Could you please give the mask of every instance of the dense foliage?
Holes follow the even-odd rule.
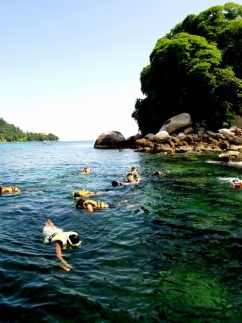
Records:
[[[17,127],[13,125],[8,123],[2,118],[0,118],[0,142],[14,142],[39,141],[56,141],[60,139],[56,136],[52,134],[36,133],[28,132],[26,133],[21,130]]]
[[[208,120],[211,130],[223,126],[229,126],[233,121],[236,114],[242,114],[242,6],[234,3],[228,3],[222,6],[215,6],[197,15],[189,15],[166,35],[158,40],[150,56],[150,64],[142,69],[140,80],[142,93],[146,95],[144,99],[137,99],[132,116],[137,122],[140,130],[143,134],[158,132],[163,123],[172,116],[183,112],[190,113],[194,121]]]

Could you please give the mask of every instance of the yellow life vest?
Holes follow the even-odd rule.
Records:
[[[19,188],[16,186],[12,187],[0,187],[0,193],[16,193],[20,192]]]
[[[51,242],[54,241],[61,241],[63,245],[64,246],[68,245],[68,243],[72,246],[77,246],[81,244],[81,242],[80,240],[77,244],[73,244],[70,239],[69,236],[72,235],[78,235],[78,233],[74,232],[70,231],[72,232],[61,232],[54,234],[49,238]]]
[[[82,189],[82,190],[74,192],[73,191],[73,196],[76,197],[85,197],[87,195],[95,195],[95,193],[93,192],[87,191],[89,190]]]
[[[108,204],[104,202],[99,202],[92,200],[85,200],[83,203],[84,208],[87,208],[87,206],[85,205],[90,204],[92,205],[94,209],[98,209],[108,207]]]

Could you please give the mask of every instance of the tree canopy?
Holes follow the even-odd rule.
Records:
[[[143,68],[140,76],[141,90],[145,98],[136,100],[135,107],[132,116],[137,122],[140,130],[143,134],[151,132],[156,133],[164,122],[169,118],[177,114],[185,112],[190,113],[194,121],[208,120],[211,129],[223,126],[228,126],[233,122],[235,115],[242,114],[242,6],[234,3],[228,3],[222,6],[215,6],[197,15],[189,15],[166,35],[158,40],[150,56],[150,64]]]
[[[0,118],[0,142],[16,142],[37,141],[56,141],[60,139],[56,136],[52,134],[36,133],[28,132],[26,133],[21,130],[17,127],[12,124],[7,123],[3,118]]]

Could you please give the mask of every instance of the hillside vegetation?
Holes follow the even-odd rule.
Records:
[[[150,64],[142,69],[140,78],[142,94],[146,95],[144,99],[137,99],[132,116],[136,121],[142,134],[156,133],[168,118],[183,112],[189,113],[194,121],[207,120],[211,130],[229,126],[234,120],[236,114],[242,115],[242,6],[234,3],[228,3],[222,6],[214,6],[198,15],[190,14],[182,22],[178,24],[167,34],[158,40],[150,56]]]
[[[0,142],[16,142],[37,141],[55,141],[59,140],[59,138],[51,133],[47,135],[47,134],[42,133],[24,132],[17,127],[12,124],[7,123],[3,118],[0,118]]]

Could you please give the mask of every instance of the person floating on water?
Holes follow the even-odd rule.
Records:
[[[89,191],[85,189],[83,189],[79,191],[73,191],[72,193],[73,197],[77,198],[81,197],[82,198],[88,198],[90,196],[96,195],[96,193],[94,192]]]
[[[82,198],[80,198],[77,202],[76,204],[76,208],[79,209],[85,209],[87,211],[92,212],[96,209],[101,209],[110,207],[110,205],[104,202],[99,202],[94,200],[88,199],[86,200]]]
[[[131,173],[133,175],[134,179],[140,178],[139,177],[139,175],[137,169],[135,167],[131,167],[130,171],[128,172]]]
[[[119,203],[116,205],[112,204],[108,204],[105,202],[100,202],[92,200],[87,199],[87,200],[81,198],[77,201],[76,206],[76,208],[79,209],[83,209],[90,212],[93,212],[94,210],[108,208],[115,208],[120,206],[122,204],[120,203],[125,203],[129,201],[127,200],[123,200]],[[129,208],[134,207],[140,205],[138,204],[130,204],[125,207]]]
[[[62,249],[67,249],[67,247],[75,247],[79,246],[81,243],[77,232],[71,231],[66,232],[62,230],[62,229],[55,226],[53,222],[49,219],[45,222],[45,225],[43,229],[43,233],[45,237],[44,243],[49,243],[54,242],[55,244],[56,255],[59,260],[63,263],[62,268],[68,271],[72,268],[64,259],[62,255]]]
[[[167,171],[167,173],[165,173],[157,170],[153,172],[153,174],[152,172],[150,176],[165,176],[171,171]]]
[[[81,174],[90,174],[92,171],[90,167],[89,166],[85,166],[82,171]]]
[[[136,177],[130,172],[126,175],[125,180],[126,182],[133,183],[137,183],[141,181],[142,179],[140,177]]]
[[[141,181],[142,180],[139,176],[137,169],[135,167],[131,167],[130,171],[129,172],[125,177],[125,181],[129,183],[137,183]]]
[[[232,186],[236,188],[242,188],[242,180],[241,180],[238,178],[234,179],[231,181]]]
[[[20,191],[18,187],[17,186],[9,187],[3,187],[1,184],[0,186],[0,194],[9,193],[19,193]]]
[[[137,169],[134,167],[132,167],[129,172],[126,176],[124,175],[125,182],[132,183],[137,183],[141,181],[142,180],[139,176]],[[112,186],[123,186],[127,184],[120,182],[116,180],[111,180]]]

